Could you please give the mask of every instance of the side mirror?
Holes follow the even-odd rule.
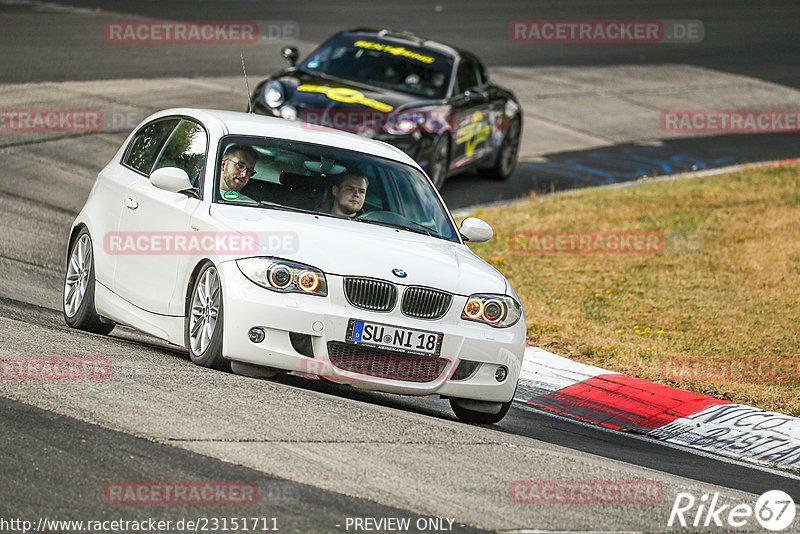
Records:
[[[464,95],[466,100],[471,103],[483,103],[488,101],[488,94],[484,91],[476,87],[474,87],[465,91]]]
[[[487,222],[475,217],[468,217],[462,221],[459,232],[464,239],[471,242],[485,242],[491,239],[493,235],[493,229]]]
[[[280,52],[281,56],[290,62],[291,66],[296,66],[297,61],[299,57],[299,53],[296,47],[283,47]]]
[[[194,188],[190,181],[187,173],[182,169],[175,167],[164,167],[155,170],[150,175],[150,181],[153,186],[166,191],[177,193]]]

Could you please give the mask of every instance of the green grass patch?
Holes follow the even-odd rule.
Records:
[[[474,213],[494,226],[495,236],[489,243],[469,245],[510,279],[527,310],[528,342],[573,359],[692,390],[785,413],[798,414],[800,398],[796,385],[800,377],[800,166],[748,170],[719,176],[639,183],[636,187],[587,189],[547,197],[500,209],[481,209]],[[563,235],[623,235],[629,233],[660,236],[662,249],[621,253],[595,249],[543,251],[543,237]],[[761,365],[758,371],[739,371],[744,363]],[[675,368],[691,363],[692,373],[675,373]]]

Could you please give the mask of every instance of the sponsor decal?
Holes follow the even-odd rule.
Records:
[[[355,47],[375,50],[419,61],[423,63],[429,64],[434,62],[434,58],[415,52],[409,50],[403,47],[399,47],[362,40],[354,42]]]
[[[475,149],[478,145],[487,139],[491,130],[491,126],[487,124],[482,125],[483,115],[480,111],[475,111],[471,116],[465,119],[459,127],[456,133],[456,144],[465,144],[465,156],[472,156]]]
[[[357,103],[384,112],[389,112],[393,110],[393,106],[367,97],[361,92],[354,89],[339,87],[333,87],[308,84],[303,84],[297,87],[297,91],[323,93],[330,99],[338,102],[347,103]]]

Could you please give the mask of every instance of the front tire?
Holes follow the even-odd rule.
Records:
[[[435,142],[431,150],[431,154],[428,166],[429,176],[437,190],[440,190],[447,178],[450,160],[450,144],[448,134],[443,134]]]
[[[95,307],[95,276],[92,240],[87,229],[83,228],[80,232],[70,248],[65,278],[62,302],[62,308],[66,324],[73,328],[105,335],[113,330],[115,323],[101,318],[97,313]]]
[[[520,119],[516,118],[511,121],[501,144],[500,151],[493,167],[479,169],[479,175],[496,180],[504,181],[509,179],[516,168],[518,158],[520,139],[521,124]]]
[[[464,423],[491,424],[497,423],[504,418],[514,400],[503,403],[496,403],[450,398],[450,405],[457,418]],[[500,404],[499,412],[493,413],[489,413],[469,408],[465,405],[469,405],[475,408],[484,408],[488,410],[494,404]]]
[[[200,366],[226,371],[230,371],[230,361],[222,357],[223,325],[223,295],[218,271],[213,264],[209,263],[201,269],[196,278],[191,291],[188,311],[185,323],[185,342],[192,362]]]

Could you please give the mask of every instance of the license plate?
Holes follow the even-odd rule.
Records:
[[[433,356],[439,356],[443,337],[442,333],[414,329],[402,328],[390,325],[350,319],[345,338],[346,343],[358,344],[392,351]]]

